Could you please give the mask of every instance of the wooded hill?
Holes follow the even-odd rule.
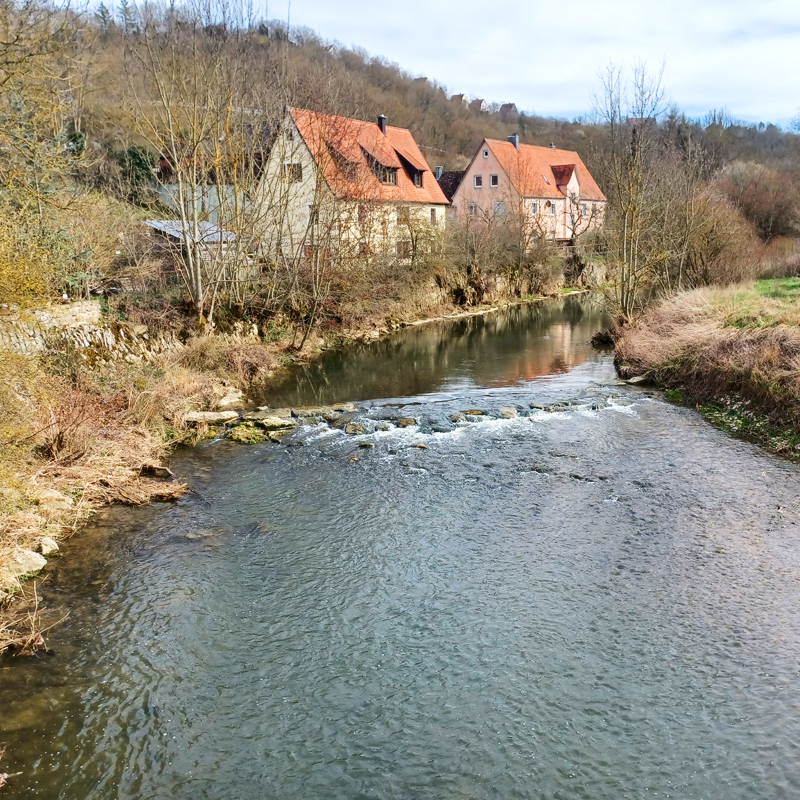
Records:
[[[385,113],[391,124],[411,130],[432,167],[439,163],[447,169],[463,169],[484,138],[503,139],[518,132],[522,143],[556,147],[579,152],[590,166],[601,126],[590,108],[584,117],[573,120],[542,116],[528,110],[502,112],[499,102],[489,102],[485,111],[472,110],[450,96],[434,77],[417,77],[386,58],[324,40],[307,28],[290,28],[277,20],[249,24],[246,31],[248,57],[257,60],[264,88],[269,87],[270,106],[288,105],[369,120]],[[88,46],[92,63],[86,67],[90,85],[84,96],[81,122],[88,136],[116,149],[138,142],[121,89],[126,80],[125,39],[138,36],[138,23],[130,6],[124,3],[112,13],[103,6],[87,23]],[[663,133],[679,143],[691,139],[707,151],[710,170],[738,160],[788,167],[795,173],[800,155],[800,136],[769,124],[750,125],[737,122],[725,111],[712,111],[701,121],[689,120],[675,107],[663,121]],[[209,30],[209,35],[220,35],[221,31]],[[503,100],[513,105],[514,97]]]

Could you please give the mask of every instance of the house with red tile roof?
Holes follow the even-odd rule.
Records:
[[[261,201],[272,210],[265,236],[274,248],[285,254],[321,246],[338,250],[349,249],[355,255],[386,256],[403,260],[413,259],[420,248],[430,248],[432,240],[444,231],[445,211],[449,204],[409,130],[388,125],[383,114],[374,123],[289,107],[269,155],[259,192]]]
[[[463,221],[487,221],[510,214],[518,214],[535,234],[566,242],[585,232],[602,226],[607,200],[577,152],[554,148],[520,144],[518,135],[513,135],[506,141],[486,139],[478,149],[452,199],[455,216]]]

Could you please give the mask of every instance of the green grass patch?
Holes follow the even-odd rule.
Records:
[[[800,299],[800,277],[792,277],[788,278],[764,280],[756,282],[754,287],[755,291],[759,296],[788,301],[795,302]]]

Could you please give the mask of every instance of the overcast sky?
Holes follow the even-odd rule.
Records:
[[[452,93],[463,93],[493,101],[515,101],[521,110],[570,118],[590,112],[599,72],[610,63],[642,59],[654,67],[665,62],[664,81],[672,101],[690,116],[701,117],[712,108],[726,108],[735,119],[770,122],[786,127],[800,108],[800,0],[603,0],[478,2],[474,0],[395,0],[389,3],[372,0],[291,0],[290,24],[310,27],[325,39],[365,48],[370,54],[383,56],[415,75],[424,75],[444,85]],[[272,0],[267,8],[269,18],[287,20],[288,0]]]

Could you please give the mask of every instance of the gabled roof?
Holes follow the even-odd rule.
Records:
[[[202,220],[197,223],[199,245],[223,242],[233,242],[236,238],[235,233],[223,229],[207,221]],[[177,220],[144,220],[143,224],[181,242],[185,240],[181,222]],[[193,234],[189,232],[190,242]]]
[[[486,144],[490,148],[511,181],[514,187],[523,197],[558,198],[565,196],[567,185],[572,175],[576,175],[579,186],[579,198],[583,200],[596,201],[606,201],[605,196],[576,152],[547,147],[520,144],[518,151],[512,142],[487,139]]]
[[[448,203],[412,135],[408,130],[387,125],[385,136],[378,124],[289,107],[289,113],[312,156],[321,170],[330,189],[341,199],[444,204]],[[386,168],[396,170],[396,184],[382,183],[373,170],[370,159]],[[421,187],[415,186],[412,175],[415,171],[422,175]]]
[[[444,170],[441,175],[438,182],[446,198],[451,201],[465,174],[465,170]]]

